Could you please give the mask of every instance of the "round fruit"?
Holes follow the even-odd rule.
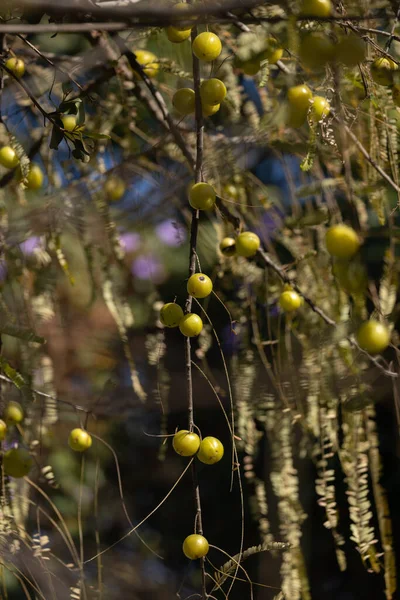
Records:
[[[194,18],[193,17],[189,17],[186,21],[175,23],[175,28],[182,31],[183,30],[191,29],[192,25],[191,26],[190,20]],[[184,11],[190,9],[190,5],[185,2],[181,2],[174,5],[172,9],[179,11]]]
[[[330,255],[340,259],[349,259],[357,252],[360,246],[360,241],[356,232],[353,228],[343,224],[335,225],[329,228],[326,234],[326,244],[327,250]]]
[[[229,237],[225,237],[220,243],[219,247],[221,252],[224,256],[231,257],[235,255],[236,253],[236,243],[234,238]]]
[[[203,32],[196,36],[192,44],[192,50],[194,54],[198,59],[203,61],[210,62],[216,59],[220,54],[222,50],[222,45],[220,40],[218,36],[213,33],[209,32]]]
[[[311,103],[311,116],[313,121],[318,122],[320,121],[330,113],[330,102],[326,98],[319,96],[314,96]]]
[[[187,88],[182,88],[175,92],[172,99],[172,103],[174,107],[180,114],[185,116],[195,112],[195,93],[193,89]]]
[[[246,257],[250,257],[255,255],[260,246],[260,240],[257,234],[250,232],[242,232],[236,239],[236,253],[240,256]]]
[[[203,182],[195,184],[190,188],[189,195],[189,200],[190,204],[194,209],[199,210],[209,210],[213,209],[215,204],[216,198],[216,194],[212,186]]]
[[[292,312],[298,309],[302,304],[302,299],[300,295],[296,291],[292,290],[286,290],[281,293],[279,300],[279,304],[283,311],[288,312]]]
[[[157,58],[154,54],[146,50],[136,50],[134,52],[137,61],[143,68],[144,73],[150,78],[155,77],[159,70],[159,64],[156,62]],[[135,72],[136,77],[140,77],[140,75]]]
[[[276,64],[282,57],[283,53],[283,49],[279,45],[277,40],[272,37],[268,38],[268,45],[266,50],[261,53],[261,60],[267,60],[271,64]]]
[[[92,438],[88,432],[81,428],[74,428],[70,433],[68,441],[70,448],[75,451],[79,452],[83,452],[90,448],[92,444]]]
[[[210,105],[202,104],[202,112],[203,116],[207,117],[212,115],[219,111],[220,108],[220,104],[214,105]]]
[[[5,407],[4,414],[4,419],[8,425],[17,424],[22,422],[24,417],[24,412],[22,406],[17,402],[12,401]]]
[[[110,201],[119,201],[124,195],[126,191],[126,187],[125,183],[122,179],[118,177],[112,176],[105,182],[104,189],[107,196]]]
[[[16,448],[8,450],[4,455],[3,458],[3,463],[4,473],[9,476],[16,478],[21,478],[27,475],[31,469],[33,465],[33,461],[28,451],[22,448]]]
[[[393,72],[397,70],[398,68],[397,64],[392,60],[388,58],[381,57],[374,60],[370,68],[371,78],[378,84],[384,86],[389,86],[393,84]]]
[[[162,324],[167,327],[170,328],[178,327],[180,322],[184,315],[183,311],[180,305],[172,302],[166,304],[161,308],[160,315],[160,319]]]
[[[199,335],[203,327],[203,323],[201,318],[197,314],[193,313],[187,313],[181,320],[179,324],[179,328],[181,332],[184,336],[191,337],[195,337]]]
[[[233,184],[232,183],[228,183],[224,185],[222,190],[224,195],[225,196],[236,199],[238,196],[238,191],[237,187]]]
[[[183,552],[188,559],[195,560],[201,558],[207,555],[209,548],[209,544],[206,538],[199,534],[191,534],[184,539],[183,546]]]
[[[386,325],[375,320],[372,319],[362,324],[357,333],[356,339],[361,348],[371,354],[377,354],[383,352],[388,346],[390,342],[390,332]]]
[[[44,179],[44,175],[40,167],[35,164],[31,164],[29,172],[27,179],[27,188],[33,190],[37,190],[41,188],[43,184]]]
[[[64,115],[61,119],[63,124],[63,128],[67,131],[70,132],[76,129],[77,127],[77,117],[74,115]]]
[[[249,76],[253,76],[257,74],[260,70],[261,66],[261,59],[255,57],[255,58],[247,60],[247,61],[240,62],[238,66],[241,68],[244,73],[245,74]]]
[[[354,34],[350,34],[345,36],[340,37],[338,42],[335,47],[335,57],[337,61],[342,63],[346,66],[351,67],[363,62],[365,58],[365,54],[366,50],[365,43],[361,38]]]
[[[333,272],[340,286],[349,293],[354,294],[361,292],[367,287],[368,281],[367,272],[364,266],[359,261],[351,262],[340,260],[336,260],[333,266]]]
[[[213,106],[218,105],[225,99],[227,92],[225,84],[220,80],[216,78],[212,78],[202,82],[200,88],[200,93],[202,102],[206,105]]]
[[[5,439],[7,431],[7,427],[6,423],[2,420],[0,418],[0,441],[2,441]]]
[[[321,18],[329,17],[332,12],[332,5],[330,0],[303,0],[301,4],[300,13],[301,16],[305,16]]]
[[[180,43],[188,39],[191,35],[191,29],[186,29],[182,30],[172,26],[168,26],[166,30],[167,37],[170,42],[175,43]]]
[[[394,104],[398,107],[400,107],[400,84],[397,84],[393,86],[392,91],[392,96]]]
[[[198,451],[200,444],[200,440],[199,436],[195,433],[187,430],[180,430],[174,435],[173,440],[173,447],[176,453],[180,455],[185,457],[192,456]]]
[[[11,57],[13,58],[10,58],[6,61],[5,66],[11,71],[12,71],[15,76],[19,78],[23,76],[25,72],[25,64],[23,60],[15,57]]]
[[[187,285],[187,290],[190,295],[196,298],[204,298],[210,295],[212,291],[213,285],[211,279],[206,275],[202,273],[194,273],[189,279]]]
[[[5,167],[9,169],[13,169],[19,164],[19,160],[17,155],[14,149],[10,146],[3,146],[0,150],[0,164]]]
[[[334,45],[330,38],[322,33],[313,32],[305,35],[300,42],[299,55],[302,63],[307,67],[311,69],[318,69],[323,67],[333,59],[335,50]]]
[[[218,462],[223,458],[224,452],[224,448],[221,442],[216,438],[211,436],[207,436],[201,441],[199,450],[197,456],[200,461],[204,463],[209,465],[214,464]]]
[[[294,86],[288,89],[287,97],[289,102],[290,106],[296,110],[303,112],[307,112],[310,105],[310,101],[312,97],[312,93],[309,87],[304,84]]]

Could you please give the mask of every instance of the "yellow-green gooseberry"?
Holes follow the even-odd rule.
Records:
[[[219,248],[221,252],[224,256],[231,257],[235,255],[236,253],[236,242],[234,238],[230,237],[224,237],[220,243]]]
[[[182,549],[185,556],[191,560],[195,560],[206,556],[209,550],[209,544],[206,538],[199,534],[191,534],[185,538]]]
[[[192,208],[199,210],[213,210],[216,200],[216,194],[214,188],[209,184],[204,182],[200,182],[195,184],[190,188],[189,195],[189,201]]]
[[[211,32],[203,32],[197,35],[192,44],[192,49],[193,53],[198,59],[203,61],[210,62],[216,59],[220,54],[222,50],[222,45],[220,40],[218,36]]]
[[[310,113],[313,121],[317,122],[321,121],[324,117],[328,116],[330,112],[330,102],[325,98],[321,96],[313,96],[311,103]]]
[[[5,62],[5,66],[18,78],[20,78],[24,75],[25,71],[25,64],[23,60],[16,57],[11,57]]]
[[[350,34],[348,35],[344,35],[339,38],[338,42],[335,46],[335,57],[336,61],[343,63],[345,66],[352,67],[364,61],[366,50],[365,42],[358,36],[354,34]]]
[[[371,319],[368,321],[364,322],[358,330],[356,337],[359,346],[370,354],[374,355],[383,352],[388,346],[390,342],[390,331],[386,325],[376,320]]]
[[[2,441],[5,439],[7,431],[7,426],[5,422],[1,418],[0,420],[0,441]]]
[[[141,65],[145,74],[150,78],[152,78],[156,76],[159,70],[159,65],[157,61],[157,57],[153,53],[146,50],[135,50],[134,53],[136,57],[137,62]],[[134,71],[136,77],[140,77],[140,75]]]
[[[268,43],[267,48],[262,52],[260,56],[261,60],[267,60],[271,64],[275,64],[282,58],[283,52],[283,48],[279,47],[279,43],[274,37],[268,37]]]
[[[178,454],[185,457],[192,456],[197,453],[200,445],[200,440],[199,436],[195,433],[187,430],[180,430],[174,435],[172,444],[175,451]]]
[[[78,452],[83,452],[87,450],[91,447],[92,443],[92,439],[89,433],[85,430],[81,428],[75,428],[70,432],[69,436],[68,443],[71,449]]]
[[[63,127],[66,131],[70,132],[74,131],[77,127],[77,119],[76,115],[65,115],[61,117],[62,124],[63,122]]]
[[[29,173],[27,179],[27,188],[33,190],[38,190],[43,186],[44,176],[43,172],[39,166],[35,164],[30,165]]]
[[[18,424],[22,422],[24,418],[24,412],[21,404],[15,401],[11,401],[5,408],[4,413],[4,419],[8,425]]]
[[[196,298],[204,298],[210,295],[212,291],[213,285],[211,279],[206,275],[202,273],[194,273],[189,279],[187,285],[187,290],[190,295]]]
[[[224,195],[224,196],[235,199],[238,197],[238,191],[237,187],[233,184],[232,183],[228,183],[223,186],[222,191]]]
[[[328,253],[335,258],[344,259],[349,259],[356,254],[360,246],[360,240],[355,230],[352,228],[344,224],[339,224],[331,227],[327,230],[325,241]]]
[[[16,478],[21,478],[27,475],[31,469],[33,465],[33,460],[28,451],[22,448],[14,448],[5,452],[3,459],[3,465],[4,473],[9,476]]]
[[[288,313],[292,312],[296,310],[303,304],[301,296],[297,292],[292,289],[287,289],[282,292],[279,298],[279,305],[283,311]]]
[[[321,18],[325,18],[330,16],[332,12],[332,4],[330,0],[302,0],[300,8],[300,16],[305,16]]]
[[[255,255],[258,250],[260,246],[260,240],[257,234],[250,232],[242,232],[236,239],[236,252],[239,256],[246,257],[250,257]]]
[[[205,464],[214,464],[218,462],[223,458],[224,452],[224,448],[222,443],[216,438],[212,436],[207,436],[201,441],[197,456],[200,461]]]
[[[398,68],[397,64],[389,58],[381,57],[374,60],[370,67],[370,71],[372,79],[378,84],[384,86],[389,86],[393,84],[393,74]]]
[[[182,115],[186,116],[190,114],[195,112],[195,93],[193,89],[189,88],[181,88],[175,92],[172,99],[172,103],[175,109]]]
[[[160,311],[160,319],[162,324],[167,327],[170,328],[178,327],[182,318],[183,318],[184,314],[181,306],[173,302],[164,304]]]
[[[195,337],[199,335],[203,328],[203,322],[201,318],[197,314],[193,313],[188,313],[182,318],[179,324],[179,328],[182,334],[187,337]]]
[[[4,167],[9,169],[13,169],[19,164],[19,160],[17,155],[14,149],[10,146],[3,146],[0,150],[0,164]]]
[[[211,78],[203,81],[200,86],[200,93],[202,102],[206,105],[211,106],[218,105],[225,99],[227,92],[225,84],[219,79],[215,78]]]
[[[186,17],[188,18],[184,21],[180,21],[176,23],[173,24],[176,29],[185,31],[192,28],[192,25],[190,21],[194,18],[192,17]],[[184,2],[180,2],[178,3],[173,5],[173,9],[177,11],[183,11],[187,10],[191,8],[189,3]]]
[[[292,127],[300,127],[305,122],[310,105],[310,101],[312,98],[312,93],[309,87],[304,84],[302,84],[289,88],[287,96],[289,106],[288,121],[288,125]]]
[[[104,187],[105,192],[108,199],[113,202],[119,201],[124,195],[126,191],[126,186],[124,181],[119,177],[115,176],[111,176],[106,180]]]
[[[328,36],[319,32],[312,32],[304,35],[300,41],[299,50],[299,56],[303,65],[311,69],[320,69],[333,59],[335,50],[334,44]]]
[[[166,34],[169,41],[173,43],[181,43],[187,40],[191,35],[191,29],[185,29],[183,30],[173,26],[169,26],[166,30]]]
[[[208,117],[213,115],[214,114],[219,111],[220,107],[220,104],[212,105],[207,105],[203,103],[202,104],[202,113],[204,117]]]

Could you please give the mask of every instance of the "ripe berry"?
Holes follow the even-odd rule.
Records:
[[[188,281],[187,286],[187,290],[190,295],[196,298],[204,298],[210,295],[213,289],[213,285],[211,279],[206,275],[202,273],[196,273],[191,276]]]
[[[25,64],[23,60],[16,57],[11,57],[6,61],[5,65],[9,70],[13,72],[15,76],[19,78],[23,76],[25,72]]]
[[[255,255],[260,246],[260,239],[255,233],[251,232],[242,232],[236,239],[236,253],[240,256],[246,257],[250,257]]]
[[[88,432],[81,428],[74,428],[70,433],[68,441],[70,448],[75,451],[79,452],[83,452],[90,448],[92,444],[92,438]]]
[[[278,41],[275,38],[271,37],[268,40],[268,44],[267,49],[262,52],[260,56],[261,60],[267,60],[271,65],[277,63],[282,57],[283,53],[283,49],[279,45]]]
[[[184,315],[182,308],[177,304],[172,302],[166,304],[161,308],[160,315],[160,319],[163,325],[170,328],[178,327],[180,322]]]
[[[19,160],[17,155],[14,149],[10,146],[3,146],[0,150],[0,164],[6,168],[11,169],[15,168],[19,164]]]
[[[282,292],[279,298],[279,304],[284,312],[292,312],[298,309],[302,304],[302,299],[300,295],[296,291],[288,289]]]
[[[63,128],[67,131],[70,132],[74,131],[77,127],[77,117],[74,115],[65,115],[61,117],[61,119],[63,124]]]
[[[363,323],[359,329],[356,336],[359,346],[364,350],[373,355],[383,352],[388,346],[390,342],[390,332],[386,325],[375,320],[372,319]]]
[[[330,113],[330,102],[326,98],[319,96],[314,96],[311,102],[311,107],[310,111],[311,115],[313,121],[318,122],[320,121]]]
[[[200,440],[199,436],[195,433],[187,430],[180,430],[174,435],[173,440],[173,447],[176,453],[180,455],[185,457],[192,456],[198,451],[200,444]]]
[[[175,92],[172,99],[172,103],[174,107],[180,114],[185,116],[195,112],[195,93],[193,89],[187,88],[182,88]]]
[[[219,111],[220,107],[220,104],[214,105],[207,105],[203,103],[202,106],[202,112],[203,116],[207,117],[212,115]]]
[[[29,172],[27,179],[27,188],[33,190],[37,190],[41,188],[43,184],[44,179],[44,175],[40,167],[35,164],[31,164]]]
[[[364,40],[363,40],[358,36],[354,34],[348,34],[340,37],[338,42],[335,47],[335,59],[339,62],[343,63],[345,66],[352,67],[364,61],[366,49]]]
[[[219,247],[221,252],[224,256],[231,257],[235,255],[236,253],[236,243],[234,238],[229,237],[225,237],[220,243]]]
[[[167,37],[170,42],[175,43],[180,43],[190,38],[191,34],[191,29],[186,29],[182,30],[177,28],[173,26],[169,26],[166,30]]]
[[[2,441],[5,439],[7,431],[7,427],[6,423],[2,420],[0,418],[0,441]]]
[[[310,101],[312,97],[312,93],[310,89],[307,85],[300,85],[289,88],[287,96],[289,107],[289,115],[288,124],[292,127],[300,127],[305,122],[310,105]]]
[[[194,18],[193,17],[189,17],[184,21],[180,21],[174,24],[175,28],[181,31],[189,30],[193,27],[190,21]],[[184,2],[180,2],[174,5],[173,4],[173,9],[179,11],[184,11],[190,9],[190,5],[188,3]]]
[[[199,210],[209,210],[213,209],[215,204],[216,198],[216,194],[212,186],[203,182],[194,184],[190,189],[189,194],[189,201],[192,208]]]
[[[202,82],[200,88],[200,93],[202,102],[206,105],[213,106],[218,105],[225,99],[227,92],[225,84],[220,80],[216,78],[212,78]]]
[[[205,464],[214,464],[218,462],[223,458],[224,452],[224,448],[221,442],[216,438],[211,436],[207,436],[201,441],[199,450],[197,456],[199,460]]]
[[[24,412],[22,406],[18,402],[12,401],[5,407],[4,414],[4,419],[8,425],[12,425],[17,424],[22,422],[24,418]]]
[[[318,17],[322,18],[330,16],[332,11],[332,5],[330,0],[303,0],[301,4],[300,13],[301,16]]]
[[[220,54],[222,50],[222,45],[220,40],[218,36],[213,33],[209,32],[203,32],[196,36],[192,44],[192,49],[193,53],[198,59],[203,61],[210,62],[216,59]]]
[[[389,86],[393,84],[393,72],[397,70],[398,68],[397,64],[392,60],[388,58],[381,57],[374,60],[374,61],[370,67],[370,71],[372,79],[378,84],[384,86]]]
[[[203,327],[203,323],[201,318],[197,314],[193,313],[187,313],[181,320],[179,324],[179,328],[181,332],[184,336],[191,337],[195,337],[199,335]]]
[[[201,558],[207,555],[209,548],[209,544],[207,540],[204,536],[197,534],[191,534],[184,539],[183,546],[183,552],[188,559],[195,560]]]
[[[28,451],[22,448],[16,448],[8,450],[4,455],[3,458],[3,465],[4,473],[9,476],[16,478],[21,478],[27,475],[31,469],[33,465],[33,461]]]
[[[134,52],[137,61],[143,68],[144,73],[150,78],[152,78],[156,76],[159,70],[159,64],[156,62],[157,58],[153,53],[146,50],[136,50]],[[136,77],[140,78],[140,75],[134,71]]]
[[[318,69],[323,67],[333,59],[335,50],[334,45],[330,38],[322,33],[317,32],[307,33],[301,40],[299,50],[300,61],[307,67],[311,69]]]
[[[360,241],[357,234],[353,228],[343,224],[338,224],[329,228],[326,234],[326,244],[327,250],[330,255],[340,259],[350,259],[358,250],[360,246]]]
[[[238,197],[238,190],[236,186],[231,183],[226,183],[223,187],[222,191],[224,195],[224,196],[235,199]]]
[[[126,191],[126,186],[124,181],[120,178],[115,176],[111,176],[105,183],[104,188],[106,194],[109,200],[115,202],[120,200],[124,195]]]

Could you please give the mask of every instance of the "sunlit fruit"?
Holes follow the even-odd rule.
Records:
[[[250,257],[255,255],[258,250],[260,246],[260,240],[257,234],[250,232],[242,232],[236,239],[236,252],[239,256],[246,257]]]
[[[337,44],[335,46],[335,59],[339,62],[343,63],[345,66],[352,67],[364,61],[366,50],[365,42],[358,36],[354,34],[348,34],[340,37]]]
[[[347,292],[353,294],[363,292],[367,286],[368,282],[367,272],[365,266],[358,261],[336,260],[333,266],[333,273],[335,276],[339,285]]]
[[[35,164],[31,164],[27,178],[26,184],[28,189],[34,190],[38,190],[43,186],[44,176],[43,172],[39,166]]]
[[[210,62],[216,59],[220,54],[222,50],[222,46],[221,42],[219,38],[216,34],[209,32],[203,32],[197,35],[192,44],[192,50],[194,54],[198,59],[203,61]]]
[[[271,64],[275,64],[282,58],[283,52],[283,48],[280,47],[278,42],[275,38],[271,37],[268,40],[268,45],[266,49],[262,52],[260,56],[261,60],[267,60]]]
[[[206,538],[199,534],[192,534],[185,538],[183,545],[183,552],[188,559],[195,560],[201,558],[207,555],[209,548],[209,544]]]
[[[203,103],[202,104],[202,112],[203,116],[207,117],[211,116],[217,112],[218,112],[220,108],[220,104],[214,105],[207,105]]]
[[[28,451],[22,448],[14,448],[5,452],[3,459],[3,465],[4,473],[9,476],[16,478],[21,478],[27,475],[31,469],[33,465],[33,460]]]
[[[195,337],[199,335],[203,328],[203,322],[201,318],[197,314],[193,313],[187,313],[181,320],[179,324],[179,328],[182,334],[187,337]]]
[[[124,195],[126,191],[126,186],[124,181],[120,177],[112,176],[107,179],[105,183],[104,188],[105,193],[108,199],[113,202],[119,201]]]
[[[309,87],[304,84],[302,84],[289,88],[287,96],[289,106],[288,123],[290,127],[300,127],[305,122],[310,105],[310,101],[312,97],[312,93]]]
[[[24,418],[24,412],[22,406],[18,402],[12,401],[5,407],[4,414],[4,419],[8,425],[18,424],[22,422]]]
[[[76,428],[71,431],[69,436],[68,443],[71,449],[78,452],[83,452],[90,448],[92,444],[92,438],[88,432],[81,428]]]
[[[201,441],[197,456],[200,461],[205,464],[214,464],[218,462],[223,458],[224,452],[224,448],[222,443],[216,438],[212,436],[207,436]]]
[[[234,238],[230,237],[225,237],[220,243],[219,247],[222,254],[227,257],[231,257],[235,255],[236,253],[236,242]]]
[[[7,427],[6,422],[0,419],[0,441],[2,441],[5,439],[7,431]]]
[[[373,355],[383,352],[388,346],[390,342],[390,331],[386,325],[378,321],[372,319],[362,324],[357,333],[356,338],[359,345],[362,349]]]
[[[191,34],[191,29],[186,29],[182,30],[177,28],[173,26],[170,26],[166,28],[166,32],[168,40],[173,43],[180,43],[190,38]]]
[[[63,128],[67,131],[71,132],[75,130],[77,127],[77,119],[76,115],[65,115],[61,117],[61,119],[63,124]]]
[[[183,21],[179,21],[176,23],[174,23],[174,27],[179,30],[186,30],[191,29],[192,25],[190,21],[194,18],[193,17],[189,17]],[[190,4],[189,4],[185,2],[180,2],[178,3],[173,5],[173,9],[179,11],[184,11],[190,9]]]
[[[325,18],[330,16],[332,12],[332,5],[330,0],[302,0],[300,8],[300,15],[305,16],[321,18]]]
[[[400,107],[400,84],[395,84],[392,89],[392,96],[394,104],[398,107]]]
[[[203,182],[195,183],[190,189],[189,194],[189,201],[192,208],[199,210],[209,210],[213,209],[216,201],[216,195],[215,191],[213,187],[207,183]]]
[[[185,457],[192,456],[198,451],[200,444],[200,440],[199,436],[195,433],[187,430],[180,430],[174,435],[173,440],[173,447],[176,453],[180,455]]]
[[[238,197],[238,189],[235,185],[231,183],[228,183],[223,186],[222,191],[224,196],[227,197],[235,199]]]
[[[312,120],[318,122],[328,115],[329,115],[330,111],[330,102],[326,98],[319,96],[314,96],[311,102],[311,107],[310,111]]]
[[[5,62],[5,66],[11,71],[12,71],[15,76],[19,78],[23,76],[25,72],[25,64],[23,60],[16,57],[11,57]]]
[[[172,302],[164,304],[160,311],[160,320],[163,325],[170,328],[178,327],[182,318],[183,318],[184,314],[181,306]]]
[[[189,279],[187,285],[187,290],[190,295],[196,298],[204,298],[210,295],[212,291],[213,285],[211,279],[206,275],[202,273],[194,273]]]
[[[343,224],[338,224],[329,228],[326,234],[326,246],[329,254],[335,258],[344,259],[349,259],[357,252],[360,246],[360,241],[355,229]]]
[[[201,99],[204,104],[211,106],[218,105],[225,99],[227,92],[225,84],[220,80],[216,78],[210,78],[212,79],[205,80],[201,83],[200,90]]]
[[[0,164],[4,167],[9,169],[13,169],[19,164],[19,160],[17,155],[14,149],[10,146],[3,146],[0,150]]]
[[[261,67],[261,60],[258,56],[248,60],[240,62],[238,65],[246,75],[250,76],[254,76],[255,75],[260,71]]]
[[[134,53],[136,57],[137,62],[141,65],[145,74],[150,78],[152,78],[156,76],[159,70],[159,63],[157,62],[157,58],[153,53],[146,50],[135,50]],[[140,75],[135,72],[136,76],[140,77]]]
[[[299,56],[303,65],[311,69],[318,69],[323,67],[333,59],[335,50],[334,44],[328,36],[319,32],[313,32],[305,34],[300,42],[299,51]]]
[[[383,57],[381,57],[374,60],[374,61],[370,67],[370,71],[372,79],[378,84],[384,86],[389,86],[393,84],[393,74],[398,68],[397,64],[393,60]]]
[[[296,291],[292,290],[286,290],[281,293],[279,300],[279,304],[281,308],[284,312],[292,312],[298,309],[302,304],[302,299],[300,295]]]
[[[172,103],[174,107],[180,114],[185,116],[195,112],[195,93],[193,89],[189,88],[181,88],[175,92],[172,99]]]

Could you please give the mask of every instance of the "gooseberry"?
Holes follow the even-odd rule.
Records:
[[[22,422],[24,417],[24,412],[22,407],[20,403],[12,401],[5,407],[4,414],[4,419],[6,423],[10,425],[17,424]]]
[[[191,29],[192,26],[190,22],[193,18],[194,17],[189,17],[183,22],[179,21],[179,22],[174,24],[174,27],[179,30],[186,30]],[[186,10],[190,9],[190,5],[185,2],[181,2],[174,5],[172,9],[179,10]]]
[[[331,227],[328,230],[325,238],[327,250],[330,255],[340,259],[349,259],[357,252],[360,246],[360,241],[356,231],[352,228],[344,224],[339,224]]]
[[[332,10],[332,5],[330,0],[303,0],[301,4],[300,13],[301,16],[305,16],[321,18],[330,17]]]
[[[14,149],[10,146],[3,146],[0,150],[0,164],[5,167],[9,169],[13,169],[19,164],[19,160],[17,155]]]
[[[187,290],[190,295],[196,298],[204,298],[210,295],[212,291],[213,285],[211,279],[206,275],[202,273],[194,273],[189,279],[187,285]]]
[[[0,441],[2,441],[5,439],[7,431],[7,427],[6,423],[2,420],[0,418]]]
[[[159,70],[159,64],[155,61],[157,61],[157,57],[153,53],[146,50],[135,50],[134,53],[136,57],[137,62],[141,65],[145,74],[150,78],[155,77]],[[140,78],[140,75],[134,71],[135,75]]]
[[[198,59],[203,61],[210,62],[216,59],[220,54],[222,50],[222,45],[220,40],[218,36],[211,32],[203,32],[197,35],[192,44],[192,50],[194,54]]]
[[[199,449],[197,456],[200,461],[205,464],[214,464],[218,462],[223,458],[224,452],[224,448],[222,443],[216,438],[212,436],[207,436],[201,441]]]
[[[354,34],[348,34],[350,35],[341,36],[338,41],[335,47],[335,57],[337,61],[342,63],[346,66],[351,67],[355,66],[363,61],[365,57],[365,42],[358,36]]]
[[[173,26],[169,26],[166,30],[167,37],[170,42],[175,43],[180,43],[187,40],[191,35],[191,29],[177,29],[179,28]]]
[[[209,544],[206,538],[199,534],[191,534],[184,539],[183,546],[183,552],[188,559],[195,560],[201,558],[207,555],[209,548]]]
[[[334,44],[328,36],[318,32],[312,32],[305,35],[301,40],[299,48],[299,56],[303,64],[310,69],[318,69],[323,67],[334,58]]]
[[[179,328],[182,334],[187,337],[195,337],[199,335],[203,327],[203,323],[201,318],[197,314],[193,313],[188,313],[182,318],[179,324]]]
[[[234,199],[238,197],[238,190],[236,186],[232,183],[228,183],[223,186],[223,190],[222,190],[224,195]]]
[[[296,291],[288,289],[282,292],[279,298],[279,304],[284,312],[292,312],[298,309],[302,304],[302,299],[300,295]]]
[[[181,88],[175,92],[172,99],[172,103],[174,107],[180,114],[185,116],[195,112],[195,93],[193,89],[187,88]]]
[[[28,451],[22,448],[14,448],[5,452],[3,459],[3,463],[4,473],[9,476],[16,478],[21,478],[27,475],[31,469],[33,465],[33,461]]]
[[[105,181],[104,189],[106,194],[109,200],[115,202],[120,200],[124,195],[126,191],[126,186],[124,181],[120,177],[112,176]]]
[[[218,105],[225,99],[227,92],[225,84],[220,80],[216,78],[211,78],[202,82],[200,88],[200,93],[202,101],[205,105],[213,106]]]
[[[215,204],[216,198],[216,194],[214,188],[209,184],[204,182],[200,182],[195,184],[190,188],[189,195],[189,200],[190,204],[194,209],[199,210],[209,210],[213,209]]]
[[[61,119],[63,124],[63,128],[67,131],[70,132],[74,131],[77,127],[77,119],[76,115],[65,115],[61,117]]]
[[[236,243],[234,238],[229,237],[225,237],[220,243],[219,247],[221,252],[224,256],[231,257],[235,255],[236,253]]]
[[[236,253],[240,256],[246,257],[250,257],[255,255],[260,246],[260,240],[257,234],[250,232],[242,232],[236,239]]]
[[[25,64],[23,60],[16,57],[11,57],[5,62],[5,66],[18,78],[22,77],[24,75],[25,71]]]
[[[88,432],[81,428],[75,428],[70,432],[68,442],[71,449],[78,452],[83,452],[90,448],[92,444],[92,438]]]
[[[207,117],[212,115],[219,111],[220,107],[220,104],[214,105],[207,105],[203,103],[202,106],[202,112],[203,116]]]
[[[27,188],[32,190],[36,190],[41,188],[44,180],[44,176],[43,172],[39,166],[35,164],[31,164],[29,172],[27,179]]]
[[[178,327],[180,322],[184,315],[183,311],[180,305],[173,302],[165,304],[160,311],[160,319],[162,324],[167,327],[170,328]]]
[[[288,125],[292,127],[300,127],[305,122],[310,105],[310,101],[312,97],[312,93],[310,89],[307,85],[302,84],[289,88],[287,96],[289,105]]]
[[[356,338],[359,345],[362,349],[373,355],[383,352],[388,346],[390,342],[390,331],[386,325],[376,320],[371,319],[368,321],[364,322],[358,330]]]
[[[378,84],[384,86],[389,86],[393,84],[393,72],[397,70],[398,68],[397,64],[392,60],[384,57],[379,58],[375,59],[370,68],[371,76],[374,81]]]
[[[267,60],[271,64],[275,64],[282,58],[283,52],[283,48],[279,47],[279,45],[276,39],[271,36],[268,40],[268,45],[266,49],[262,52],[260,56],[261,60]]]
[[[311,102],[311,108],[310,110],[312,119],[317,122],[321,121],[325,117],[330,114],[330,102],[326,98],[319,96],[314,96]]]
[[[173,440],[173,447],[176,453],[180,455],[185,457],[192,456],[198,451],[200,444],[200,440],[199,436],[195,433],[187,430],[180,430],[174,435]]]

